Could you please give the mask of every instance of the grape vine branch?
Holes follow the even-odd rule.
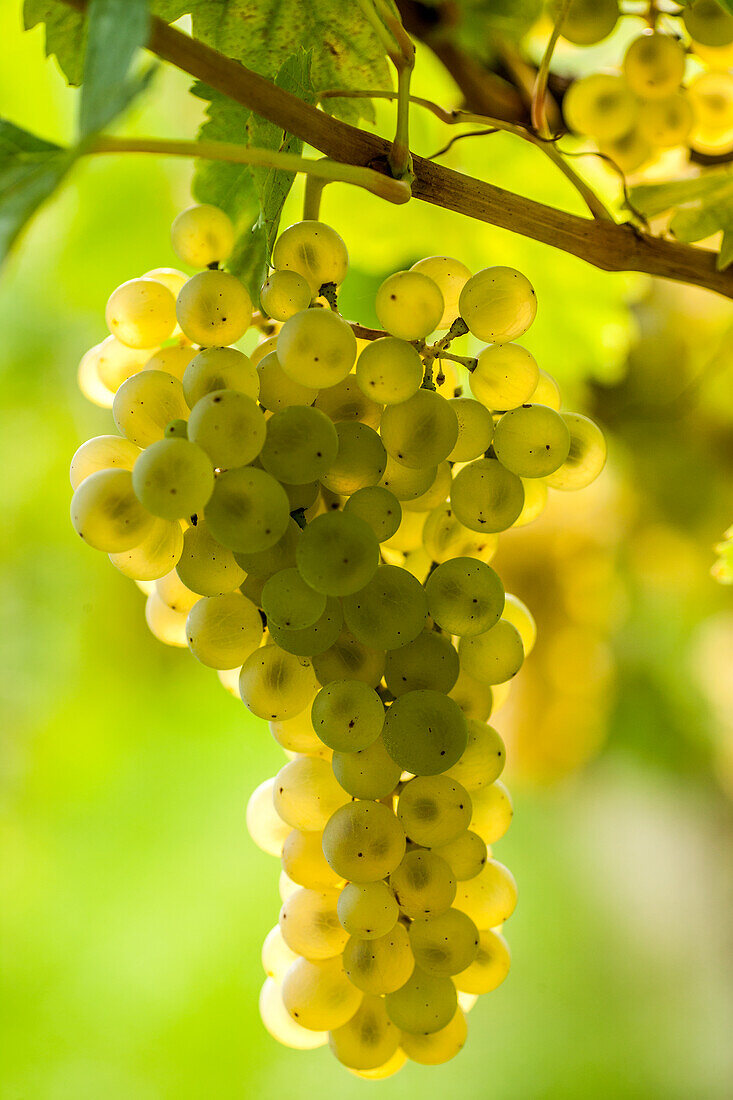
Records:
[[[708,289],[733,299],[733,271],[717,271],[715,252],[657,237],[626,224],[576,216],[413,155],[412,197],[417,199],[524,236],[570,253],[602,270],[640,272]],[[148,43],[148,50],[276,125],[293,134],[334,161],[364,167],[389,175],[391,142],[332,117],[210,47],[153,16]],[[68,6],[84,12],[87,0],[62,0]]]

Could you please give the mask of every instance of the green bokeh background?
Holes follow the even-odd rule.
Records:
[[[730,908],[730,812],[705,744],[714,742],[713,719],[687,687],[683,637],[707,615],[729,615],[730,595],[702,577],[703,605],[688,611],[684,592],[659,604],[640,591],[635,617],[614,643],[633,668],[620,687],[607,749],[583,771],[548,789],[515,783],[515,821],[496,852],[520,880],[520,904],[507,929],[515,959],[508,982],[474,1007],[468,1045],[455,1062],[436,1069],[413,1066],[379,1085],[356,1080],[323,1051],[300,1053],[278,1047],[259,1022],[260,944],[278,914],[277,865],[252,845],[243,824],[250,791],[283,763],[270,734],[187,653],[163,648],[144,627],[142,593],[74,537],[68,521],[68,458],[83,439],[111,429],[111,415],[86,403],[76,387],[75,367],[83,351],[103,336],[103,303],[117,283],[154,266],[175,264],[168,237],[169,221],[189,200],[190,165],[157,159],[108,157],[80,164],[60,196],[42,212],[5,270],[0,287],[0,458],[4,498],[0,564],[0,691],[2,695],[0,927],[2,957],[0,1091],[3,1100],[205,1100],[382,1096],[511,1100],[613,1098],[723,1100],[731,1091]],[[627,302],[641,291],[640,279],[601,275],[569,257],[425,206],[395,209],[336,185],[326,192],[323,213],[345,236],[354,259],[349,310],[369,322],[369,300],[379,276],[425,253],[454,252],[474,267],[502,261],[522,267],[536,285],[542,310],[528,344],[576,401],[586,401],[589,381],[618,379],[636,327]],[[50,139],[70,139],[77,98],[43,54],[42,33],[21,34],[19,0],[0,2],[0,113]],[[448,161],[550,202],[577,203],[536,152],[499,137],[494,145],[459,145]],[[186,94],[187,77],[161,69],[149,98],[125,121],[124,132],[187,137],[195,132],[202,106]],[[456,102],[448,80],[424,57],[418,68],[418,92]],[[416,119],[415,145],[430,153],[445,140],[435,120]],[[705,498],[710,539],[731,520],[722,500]],[[690,741],[675,732],[681,696],[689,714]],[[297,218],[298,190],[288,210]]]

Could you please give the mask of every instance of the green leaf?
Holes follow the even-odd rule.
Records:
[[[36,210],[54,191],[76,159],[76,152],[43,140],[5,120],[0,119],[0,261],[4,260],[12,244]]]
[[[27,30],[41,23],[45,23],[45,51],[47,56],[55,55],[59,65],[69,84],[78,85],[82,84],[84,65],[84,56],[86,41],[86,24],[82,14],[55,0],[25,0],[23,10],[24,25]]]
[[[196,165],[192,188],[193,194],[197,201],[210,203],[219,207],[229,214],[236,226],[250,224],[258,210],[258,198],[250,168],[245,165],[216,161],[198,160]],[[242,144],[248,144],[249,110],[220,93],[198,82],[192,86],[193,95],[209,101],[207,108],[207,119],[200,128],[198,136],[200,141],[215,141]]]
[[[147,41],[150,21],[148,0],[91,0],[88,11],[87,43],[84,61],[83,82],[79,121],[81,137],[86,137],[103,129],[126,107],[138,88],[130,81],[128,74],[131,63],[137,52]]]
[[[630,200],[634,207],[649,219],[671,211],[670,231],[682,242],[695,243],[723,231],[723,240],[716,264],[720,270],[725,269],[733,260],[733,171],[726,169],[691,179],[659,184],[640,185],[630,191]]]

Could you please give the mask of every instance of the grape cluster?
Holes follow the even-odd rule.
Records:
[[[328,1044],[342,1064],[364,1077],[387,1077],[409,1059],[432,1065],[455,1056],[466,1039],[465,1015],[479,994],[496,989],[509,971],[509,950],[500,930],[516,904],[515,879],[490,853],[512,820],[512,801],[500,778],[506,756],[500,735],[487,722],[534,643],[535,621],[489,565],[501,530],[528,523],[544,509],[549,489],[581,489],[598,475],[606,458],[600,429],[580,414],[560,414],[558,387],[517,340],[536,316],[536,298],[528,279],[512,268],[492,267],[473,274],[455,259],[433,256],[387,278],[377,291],[376,308],[383,332],[348,324],[334,307],[349,263],[343,240],[325,224],[309,220],[292,226],[278,238],[257,314],[241,281],[218,268],[233,245],[233,227],[219,210],[200,205],[183,212],[173,225],[173,243],[184,262],[203,269],[191,277],[162,268],[119,286],[107,304],[108,337],[81,360],[80,382],[91,399],[110,406],[120,435],[97,436],[80,447],[71,463],[73,525],[80,536],[147,592],[146,622],[161,642],[187,647],[264,721],[289,759],[249,800],[246,823],[256,844],[282,861],[280,920],[264,941],[261,1015],[272,1036],[294,1048]],[[248,356],[233,347],[254,319],[267,333]],[[468,334],[485,345],[475,357],[451,357],[450,342]],[[461,396],[456,364],[469,373],[473,397]]]
[[[732,71],[733,17],[714,0],[696,0],[683,8],[681,21],[669,19],[635,38],[627,49],[619,72],[595,72],[572,83],[565,96],[563,106],[565,121],[572,131],[595,140],[601,153],[607,156],[626,174],[639,170],[665,150],[684,146],[706,155],[726,154],[733,150],[733,75]],[[607,36],[614,28],[619,17],[619,0],[573,0],[562,28],[563,37],[578,45],[592,45]]]

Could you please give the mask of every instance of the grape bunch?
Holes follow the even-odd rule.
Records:
[[[592,73],[573,82],[564,97],[563,112],[568,127],[576,133],[594,139],[601,153],[607,156],[625,173],[632,173],[652,162],[664,150],[688,147],[698,153],[715,156],[733,151],[733,50],[733,17],[714,0],[695,0],[683,8],[680,19],[668,17],[635,38],[627,48],[620,71]],[[572,0],[562,30],[563,37],[577,45],[590,45],[604,39],[614,28],[619,17],[619,0]]]
[[[112,412],[118,432],[86,441],[71,460],[72,522],[78,534],[147,592],[146,623],[162,642],[187,648],[268,725],[288,762],[249,799],[246,823],[256,844],[281,860],[282,910],[264,945],[261,1014],[267,1030],[284,1045],[307,1050],[328,1043],[341,1063],[364,1078],[388,1077],[408,1059],[434,1065],[455,1056],[466,1040],[466,1014],[479,994],[494,990],[508,973],[510,952],[501,930],[517,903],[515,879],[490,851],[512,821],[512,800],[500,778],[506,757],[502,738],[488,721],[535,642],[534,618],[489,565],[500,532],[539,516],[551,490],[581,489],[599,474],[605,460],[604,436],[586,416],[561,413],[557,384],[516,341],[533,324],[537,298],[527,278],[511,268],[491,267],[473,274],[456,259],[432,256],[386,278],[375,296],[381,330],[364,329],[339,315],[337,294],[349,268],[346,247],[337,232],[316,220],[294,224],[279,236],[256,313],[240,279],[220,268],[234,244],[232,224],[220,210],[205,205],[188,208],[173,222],[173,244],[184,263],[201,269],[192,276],[161,268],[119,286],[106,307],[110,335],[85,355],[79,368],[82,390]],[[477,355],[455,356],[448,346],[471,335]],[[250,355],[233,347],[255,323],[249,339]],[[473,397],[463,396],[458,371],[469,377]]]

